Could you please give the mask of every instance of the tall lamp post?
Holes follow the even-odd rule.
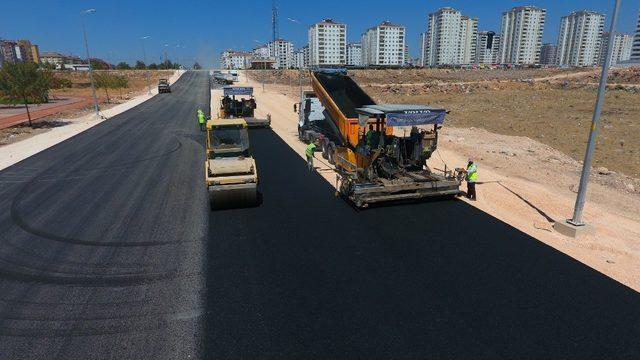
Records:
[[[148,95],[151,95],[150,76],[148,67],[147,60],[145,45],[145,40],[150,38],[150,36],[146,35],[148,36],[144,36],[141,38],[142,42],[143,56],[146,69],[146,76],[148,91]]]
[[[584,207],[586,199],[586,195],[590,172],[592,164],[601,113],[606,87],[609,69],[613,52],[616,24],[618,16],[620,4],[620,0],[615,0],[615,2],[609,34],[607,55],[603,66],[594,110],[591,127],[580,180],[579,187],[574,209],[573,217],[565,223],[557,223],[556,229],[562,233],[575,237],[581,228],[585,227],[582,217]]]
[[[94,105],[95,115],[99,117],[99,106],[96,93],[95,82],[93,74],[93,68],[91,62],[91,58],[89,49],[87,36],[84,16],[82,16],[82,25],[84,41],[87,59],[89,64],[89,75],[92,89],[92,93]],[[96,12],[94,8],[83,11],[83,15],[86,14],[92,14]]]

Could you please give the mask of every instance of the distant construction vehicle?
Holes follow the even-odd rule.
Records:
[[[171,93],[171,88],[168,79],[159,79],[158,84],[158,93]]]
[[[206,157],[205,166],[205,182],[208,191],[211,210],[252,206],[257,205],[257,193],[258,175],[255,161],[252,156],[249,142],[248,127],[244,119],[215,119],[207,121]]]
[[[365,207],[374,203],[442,196],[454,196],[460,193],[459,189],[463,175],[460,169],[450,170],[446,168],[437,173],[427,165],[427,161],[437,149],[438,131],[444,121],[446,110],[417,105],[378,105],[347,74],[345,70],[326,69],[311,72],[311,84],[314,92],[304,92],[297,108],[299,115],[299,138],[307,142],[319,140],[322,156],[335,166],[338,177],[338,192],[358,207]],[[394,127],[401,127],[409,130],[400,134]]]
[[[225,85],[230,85],[234,83],[234,79],[232,75],[227,73],[223,73],[220,71],[214,71],[212,75],[212,78],[215,83]]]
[[[266,119],[261,119],[255,118],[255,110],[257,107],[256,101],[253,95],[253,87],[237,87],[225,86],[223,89],[223,95],[220,101],[219,118],[241,118],[245,120],[249,127],[270,127],[271,123],[271,114],[267,115]]]

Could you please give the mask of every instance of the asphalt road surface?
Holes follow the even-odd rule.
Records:
[[[262,203],[255,208],[210,212],[202,184],[203,136],[195,126],[195,108],[207,106],[209,99],[206,73],[187,73],[173,88],[173,94],[160,96],[0,173],[0,359],[177,359],[198,358],[221,359],[374,359],[441,359],[638,358],[640,351],[640,295],[503,223],[459,201],[441,201],[375,208],[359,212],[333,196],[333,189],[319,175],[307,172],[306,163],[270,130],[251,130],[251,140],[258,166]]]

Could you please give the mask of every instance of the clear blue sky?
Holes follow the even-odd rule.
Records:
[[[85,15],[92,56],[103,58],[113,63],[121,61],[133,62],[143,57],[141,36],[151,36],[145,41],[148,62],[158,62],[166,49],[170,58],[188,64],[196,60],[206,66],[213,66],[217,61],[219,52],[226,48],[248,50],[256,45],[255,40],[265,42],[271,38],[271,0],[212,1],[122,0],[103,1],[87,0],[3,0],[0,38],[15,39],[27,38],[40,45],[41,51],[60,51],[84,56],[81,29],[82,9],[94,8],[98,11],[94,14]],[[348,41],[357,41],[364,30],[384,20],[406,25],[408,42],[412,56],[418,55],[419,33],[426,30],[427,14],[445,6],[451,6],[470,16],[479,17],[479,29],[499,31],[501,12],[516,5],[535,5],[547,9],[547,19],[543,42],[555,42],[561,17],[574,10],[587,9],[605,13],[609,21],[614,0],[555,1],[551,0],[504,1],[451,0],[429,1],[404,0],[386,1],[372,0],[366,1],[324,0],[320,1],[277,0],[280,16],[280,36],[294,41],[296,48],[305,44],[309,25],[324,18],[332,18],[348,24]],[[622,0],[622,9],[617,31],[634,32],[640,6],[640,0]]]

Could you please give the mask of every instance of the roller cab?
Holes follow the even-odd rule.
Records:
[[[225,119],[236,118],[244,119],[250,128],[257,128],[261,127],[265,128],[269,128],[271,123],[271,116],[267,115],[266,119],[262,119],[256,118],[254,114],[257,107],[256,101],[253,95],[253,87],[224,86],[223,89],[223,93],[219,110],[219,118]]]
[[[206,156],[205,167],[205,183],[208,191],[210,203],[212,210],[253,206],[257,204],[257,188],[258,178],[256,164],[251,154],[247,129],[248,125],[244,119],[214,119],[207,122]]]

